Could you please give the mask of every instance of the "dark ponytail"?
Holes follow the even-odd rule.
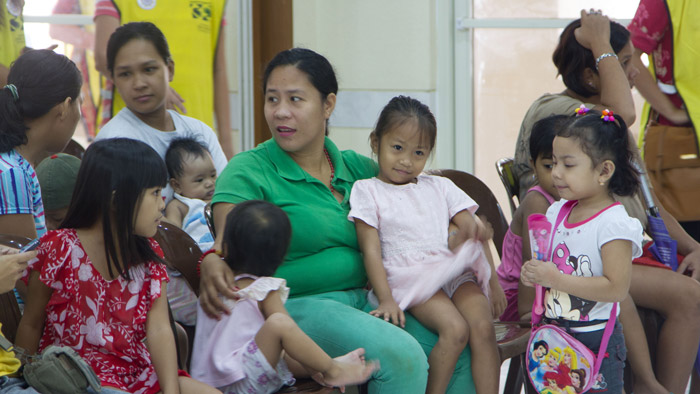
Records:
[[[74,63],[66,57],[49,50],[31,50],[20,56],[11,66],[8,77],[8,85],[15,85],[17,96],[7,87],[0,89],[0,153],[7,152],[16,147],[27,143],[25,119],[37,119],[48,113],[55,106],[69,97],[74,100],[78,99],[82,83],[82,78],[80,72]]]
[[[606,160],[611,160],[615,166],[615,171],[609,182],[608,188],[612,193],[623,196],[635,195],[639,187],[639,173],[633,165],[634,155],[629,140],[628,129],[623,119],[618,115],[614,115],[615,121],[604,121],[600,112],[591,109],[586,115],[575,118],[568,126],[557,132],[557,136],[568,138],[572,137],[580,141],[583,152],[590,156],[594,167]]]

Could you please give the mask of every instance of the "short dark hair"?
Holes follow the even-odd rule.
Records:
[[[179,137],[172,140],[171,141],[165,155],[165,162],[170,178],[179,178],[184,173],[183,164],[186,154],[196,158],[206,157],[209,152],[206,146],[193,137]]]
[[[148,22],[132,22],[121,26],[114,31],[110,37],[107,46],[107,68],[113,76],[116,58],[120,49],[129,42],[135,39],[142,39],[151,42],[159,54],[167,64],[172,58],[166,38],[160,29],[152,23]]]
[[[227,216],[225,226],[223,240],[223,250],[227,264],[234,272],[251,274],[257,276],[273,276],[277,269],[282,263],[286,254],[291,238],[291,224],[285,212],[274,204],[260,200],[249,200],[236,205]]]
[[[61,103],[67,98],[74,100],[78,98],[82,84],[82,76],[75,63],[65,56],[49,50],[32,50],[23,54],[15,60],[10,68],[8,76],[8,83],[16,87],[19,98],[16,100],[9,88],[0,88],[0,152],[7,152],[16,147],[27,143],[25,119],[37,119],[48,113],[55,106]]]
[[[105,244],[105,248],[110,276],[115,272],[130,280],[128,272],[129,268],[150,261],[162,261],[151,248],[147,238],[134,234],[134,218],[146,188],[164,187],[167,181],[167,173],[164,162],[155,150],[143,142],[125,138],[114,138],[93,142],[87,149],[83,158],[69,208],[61,228],[88,228],[101,218]]]
[[[609,182],[609,190],[618,195],[624,196],[636,193],[640,185],[639,173],[633,165],[634,155],[629,143],[628,129],[623,119],[618,115],[614,115],[615,121],[606,121],[601,118],[601,111],[591,110],[585,115],[576,117],[564,128],[557,131],[557,137],[574,138],[580,142],[582,151],[590,157],[594,167],[606,160],[611,160],[615,166],[615,171]]]
[[[303,48],[292,48],[278,53],[268,64],[264,72],[263,79],[263,94],[265,94],[269,78],[271,74],[276,68],[286,66],[293,66],[307,75],[310,82],[320,93],[322,102],[325,101],[330,94],[337,94],[338,90],[338,84],[335,72],[329,61],[323,56],[309,49]],[[326,129],[325,134],[328,135],[328,121],[326,121]]]
[[[574,32],[577,28],[581,26],[581,20],[578,19],[571,22],[561,33],[559,42],[553,54],[553,62],[562,78],[566,87],[583,97],[589,97],[596,94],[583,80],[583,73],[586,68],[590,68],[593,72],[597,72],[595,65],[595,59],[591,50],[585,48],[577,41]],[[610,43],[614,52],[618,53],[626,46],[630,39],[630,33],[625,27],[614,21],[610,21]]]
[[[529,142],[530,155],[533,162],[534,163],[540,155],[543,157],[552,158],[552,144],[557,131],[558,130],[565,127],[572,117],[565,115],[553,115],[539,120],[532,126]]]
[[[422,137],[428,142],[431,152],[435,145],[437,129],[435,118],[428,106],[413,98],[400,95],[391,99],[381,112],[376,125],[372,133],[379,142],[389,129],[411,120],[415,120]]]

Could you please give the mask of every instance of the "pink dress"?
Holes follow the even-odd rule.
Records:
[[[519,321],[517,300],[518,292],[518,285],[520,276],[520,272],[523,264],[522,257],[522,237],[513,233],[510,227],[509,227],[503,241],[501,263],[497,269],[498,280],[505,293],[507,301],[507,306],[500,318],[501,321]],[[543,195],[551,205],[554,201],[553,197],[538,185],[528,189],[528,193],[535,191]]]
[[[92,367],[104,386],[110,386],[132,393],[155,393],[161,389],[145,343],[147,315],[154,300],[161,296],[161,282],[169,280],[164,266],[156,261],[132,267],[129,272],[132,278],[129,282],[121,276],[111,281],[105,280],[92,264],[74,229],[62,229],[49,232],[42,238],[37,257],[31,261],[23,279],[27,280],[29,271],[38,270],[40,281],[53,290],[46,308],[46,320],[42,337],[39,346],[39,351],[52,344],[72,347]],[[160,256],[164,256],[156,241],[150,239],[150,246]]]
[[[403,185],[393,185],[374,178],[355,182],[350,197],[350,220],[359,219],[378,230],[381,245],[383,262],[393,297],[402,310],[424,302],[442,288],[450,297],[460,284],[476,279],[488,296],[488,281],[490,277],[490,266],[484,255],[481,243],[470,239],[453,252],[448,249],[448,226],[452,217],[461,211],[467,210],[472,214],[479,208],[472,199],[447,178],[420,174],[416,182]]]
[[[252,284],[236,292],[239,300],[224,299],[224,303],[232,312],[228,315],[222,315],[219,320],[210,318],[198,303],[197,324],[192,354],[191,371],[193,378],[218,388],[223,392],[260,393],[275,392],[284,385],[292,385],[295,381],[282,357],[276,366],[270,366],[255,344],[256,335],[265,322],[265,318],[260,309],[259,302],[265,300],[270,292],[277,291],[285,303],[290,292],[284,279],[271,277],[255,277],[251,275],[239,275],[236,279],[247,277],[255,279]]]

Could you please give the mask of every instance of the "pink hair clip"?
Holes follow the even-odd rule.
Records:
[[[589,112],[590,110],[583,104],[581,104],[579,108],[575,109],[575,112],[577,116],[582,116]]]
[[[602,111],[602,115],[601,118],[602,119],[607,122],[614,122],[615,120],[613,112],[610,110],[606,109]]]

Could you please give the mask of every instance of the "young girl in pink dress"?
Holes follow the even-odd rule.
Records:
[[[534,298],[534,291],[532,287],[519,286],[522,263],[532,258],[529,240],[527,218],[532,214],[538,213],[545,214],[547,209],[554,201],[559,199],[556,189],[553,185],[551,176],[552,162],[552,143],[557,129],[564,127],[571,117],[563,115],[555,115],[540,120],[533,125],[529,143],[531,163],[538,184],[530,188],[513,215],[513,219],[503,241],[501,263],[496,270],[500,284],[504,290],[507,301],[506,309],[500,317],[501,321],[528,320]],[[523,308],[519,309],[520,304]]]
[[[473,357],[472,368],[476,391],[480,393],[497,393],[500,361],[492,321],[494,316],[487,296],[490,292],[496,317],[505,306],[505,299],[495,274],[484,253],[482,243],[490,238],[490,231],[473,215],[479,206],[447,178],[422,174],[427,159],[435,145],[436,122],[428,107],[413,98],[399,96],[392,99],[383,110],[370,137],[373,152],[378,156],[379,172],[376,178],[355,182],[351,194],[349,219],[354,220],[366,270],[373,289],[369,296],[377,306],[370,314],[404,327],[405,321],[404,310],[408,310],[420,322],[438,333],[439,338],[428,359],[430,366],[427,393],[445,393],[458,357],[469,341]],[[448,242],[448,227],[452,221],[456,228]]]
[[[15,343],[32,353],[41,351],[49,345],[59,345],[72,347],[96,372],[107,392],[152,393],[216,393],[220,391],[178,374],[175,344],[169,320],[165,288],[168,278],[162,260],[163,254],[154,237],[165,206],[160,192],[168,179],[165,164],[154,150],[142,142],[120,138],[95,142],[86,151],[78,176],[71,204],[61,228],[42,237],[37,257],[30,264],[23,280],[28,281],[29,295]]]
[[[329,386],[341,386],[366,382],[378,365],[364,362],[364,349],[360,348],[333,360],[297,326],[284,307],[289,291],[284,279],[271,277],[284,260],[291,237],[291,225],[285,212],[273,204],[258,200],[249,200],[236,205],[227,217],[224,232],[223,252],[225,261],[234,272],[238,300],[224,300],[231,312],[219,320],[209,317],[199,305],[192,363],[192,376],[220,389],[225,393],[250,393],[263,394],[277,392],[282,386],[294,384],[294,377],[311,376],[320,383]]]

